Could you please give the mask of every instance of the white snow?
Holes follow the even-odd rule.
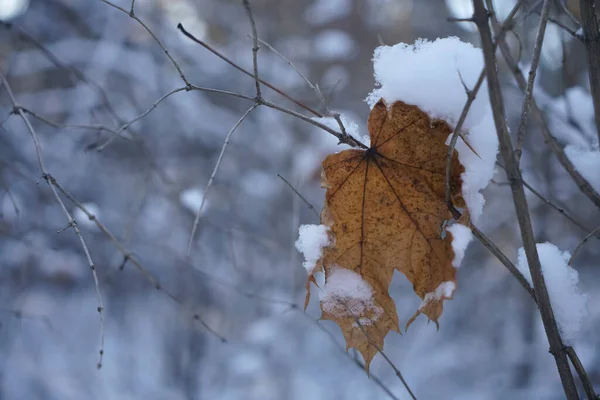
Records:
[[[315,52],[314,56],[322,62],[341,60],[348,60],[354,57],[358,48],[358,46],[349,34],[341,30],[335,29],[330,29],[319,32],[314,39]]]
[[[97,227],[94,221],[90,220],[88,216],[81,209],[77,208],[73,211],[73,216],[76,221],[78,225],[83,226],[88,228]],[[99,217],[100,210],[97,204],[93,203],[84,203],[83,205],[93,216]]]
[[[29,0],[3,0],[0,4],[0,20],[5,21],[9,21],[23,14],[27,9],[29,5]]]
[[[346,17],[352,12],[352,0],[317,0],[306,9],[305,16],[308,23],[318,26],[327,24]]]
[[[600,150],[591,150],[572,145],[565,146],[565,153],[580,173],[590,184],[596,191],[600,191]]]
[[[323,310],[328,313],[340,317],[358,317],[361,325],[371,325],[383,312],[382,308],[373,303],[373,292],[371,286],[358,274],[350,270],[341,267],[333,266],[330,270],[326,280],[325,284],[320,292],[320,299]]]
[[[451,281],[447,281],[441,283],[435,290],[434,292],[427,293],[424,298],[419,308],[421,309],[430,302],[434,300],[439,300],[443,298],[451,298],[456,287],[455,283]]]
[[[467,227],[461,224],[456,223],[446,229],[448,232],[452,233],[453,240],[452,241],[452,247],[454,251],[455,255],[453,261],[453,265],[455,268],[459,268],[462,262],[467,247],[473,238],[472,231]]]
[[[184,207],[193,213],[196,213],[200,207],[202,203],[204,195],[204,191],[199,188],[189,188],[184,190],[180,194],[180,201]],[[209,202],[207,198],[204,202],[202,213],[204,214],[209,207]]]
[[[301,225],[299,229],[299,238],[295,243],[296,249],[304,255],[305,260],[303,265],[309,275],[311,275],[318,261],[322,254],[322,249],[330,244],[330,240],[328,235],[329,227],[322,225],[317,225],[310,224],[306,225]]]
[[[554,244],[546,243],[537,244],[537,249],[553,312],[564,342],[569,345],[577,335],[587,315],[587,303],[588,295],[581,292],[578,287],[579,280],[577,271],[567,265],[571,256],[569,252],[561,252]],[[518,252],[517,267],[531,285],[533,285],[528,263],[524,249],[520,248]]]

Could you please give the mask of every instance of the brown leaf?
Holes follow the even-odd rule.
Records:
[[[357,348],[364,357],[367,367],[376,353],[383,348],[384,337],[391,330],[400,331],[394,302],[388,292],[395,268],[403,273],[412,284],[415,292],[424,301],[412,320],[421,312],[436,323],[443,310],[443,300],[453,297],[456,269],[452,265],[454,254],[451,244],[452,238],[450,232],[443,232],[443,226],[453,218],[445,203],[445,175],[447,147],[445,143],[452,130],[446,122],[432,119],[417,107],[400,102],[393,103],[389,110],[381,99],[371,111],[368,123],[372,146],[366,150],[348,150],[328,156],[323,163],[322,186],[327,188],[325,206],[321,215],[321,223],[330,227],[331,245],[325,249],[317,265],[322,266],[326,276],[325,293],[331,276],[338,267],[355,272],[372,288],[372,299],[357,307],[348,296],[329,296],[325,303],[321,301],[322,318],[333,320],[341,327],[348,347]],[[461,174],[464,170],[455,151],[452,161],[452,192],[454,204],[458,207],[465,207],[461,194]],[[332,306],[331,301],[338,302],[337,306]]]

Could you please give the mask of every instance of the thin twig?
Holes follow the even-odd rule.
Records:
[[[36,119],[52,127],[59,129],[78,129],[100,131],[106,131],[115,134],[118,132],[104,125],[98,124],[64,124],[53,121],[29,109],[24,107],[20,107],[24,112],[30,115]]]
[[[453,133],[448,148],[446,160],[445,194],[445,201],[450,207],[452,204],[451,193],[452,157],[458,138],[461,133],[462,127],[472,104],[473,103],[482,84],[485,76],[485,68],[483,68],[473,89],[468,89],[463,81],[459,70],[459,74],[467,95],[467,99]],[[514,19],[515,16],[523,4],[522,0],[516,3],[504,22],[502,27],[498,33],[496,34],[495,43],[506,34],[513,25]],[[471,148],[463,136],[461,136],[462,140]],[[472,17],[470,22],[474,22]]]
[[[353,311],[348,308],[347,304],[343,302],[339,302],[339,304],[346,308],[347,313],[353,317],[355,321],[355,323],[359,328],[367,340],[369,344],[373,346],[384,358],[387,363],[394,371],[396,375],[399,379],[413,400],[417,400],[417,399],[410,387],[404,378],[400,370],[396,366],[393,362],[385,353],[382,348],[372,341],[367,332],[364,328],[358,317]],[[368,364],[365,367],[365,371],[369,373]]]
[[[309,123],[322,129],[335,136],[339,139],[339,143],[347,144],[353,147],[358,147],[363,149],[367,149],[368,147],[360,141],[352,136],[348,134],[345,135],[311,118],[307,117],[292,110],[284,108],[273,103],[263,100],[260,104],[264,105],[270,108],[277,110],[295,117]]]
[[[532,187],[527,181],[523,180],[523,183],[526,188],[537,197],[562,215],[568,220],[576,226],[585,232],[589,231],[585,226],[576,220],[572,217],[562,208],[558,206],[548,199],[540,194],[537,190]]]
[[[101,152],[117,138],[119,137],[121,133],[134,123],[143,118],[151,112],[163,101],[172,95],[183,91],[190,90],[186,87],[175,89],[164,95],[154,102],[151,107],[138,116],[123,125],[107,140],[102,144],[96,147],[97,151]]]
[[[546,142],[555,156],[566,171],[571,177],[582,193],[587,197],[598,207],[600,207],[600,195],[581,174],[566,155],[550,131],[545,117],[537,105],[534,97],[531,98],[531,111],[540,128]],[[527,84],[519,66],[513,57],[508,46],[504,40],[499,40],[498,44],[503,56],[510,68],[520,89],[525,92]],[[492,13],[492,25],[496,33],[500,28],[499,22]]]
[[[318,213],[313,205],[295,188],[288,180],[278,173],[277,176],[302,200],[315,215],[318,219],[320,218]]]
[[[449,207],[452,203],[451,195],[452,191],[451,183],[452,179],[452,158],[458,138],[461,134],[462,127],[467,116],[470,108],[475,99],[484,79],[484,72],[482,71],[473,89],[469,90],[465,85],[465,90],[467,95],[467,99],[453,133],[448,148],[446,160],[445,194],[445,200]],[[467,142],[463,138],[463,141]]]
[[[254,78],[253,74],[242,67],[203,41],[199,39],[186,30],[180,22],[177,27],[186,37],[208,50],[239,71],[249,76]],[[298,106],[318,117],[322,117],[325,116],[312,108],[293,98],[291,96],[262,79],[258,80],[261,83]]]
[[[598,400],[599,396],[595,392],[590,379],[575,351],[571,346],[566,346],[565,350],[579,377],[585,390],[586,394],[588,400]]]
[[[260,78],[258,70],[258,52],[260,48],[258,44],[258,37],[255,20],[248,0],[242,0],[244,8],[246,12],[251,25],[252,34],[253,40],[253,46],[252,50],[253,54],[253,73],[255,81],[256,89],[256,100],[259,101],[262,97],[261,90],[261,86]]]
[[[540,61],[542,46],[549,14],[551,0],[544,0],[541,13],[540,21],[538,25],[529,74],[522,105],[520,122],[517,133],[517,139],[515,151],[515,157],[518,166],[520,163],[529,114],[537,70]]]
[[[116,237],[89,209],[76,199],[59,184],[55,183],[56,188],[70,201],[87,216],[89,220],[93,222],[108,239],[114,244],[124,257],[123,266],[127,262],[131,262],[146,279],[155,289],[163,292],[169,298],[176,303],[182,306],[185,304],[169,291],[163,287],[159,280],[152,275],[137,259]],[[191,316],[196,320],[210,333],[219,339],[223,343],[227,343],[226,339],[212,328],[202,319],[198,313],[190,312]]]
[[[583,40],[582,36],[578,34],[576,30],[572,29],[560,21],[554,18],[549,17],[547,21],[557,26],[562,29],[573,37],[581,41],[583,41]],[[560,4],[563,1],[559,1]]]
[[[258,101],[246,111],[227,134],[213,171],[203,193],[202,200],[195,217],[187,249],[187,256],[190,257],[193,242],[199,223],[202,211],[209,192],[224,155],[226,149],[232,135],[250,113],[259,106]]]
[[[34,145],[39,166],[43,177],[53,194],[56,200],[66,217],[68,222],[67,226],[73,229],[80,242],[85,254],[90,269],[93,277],[98,304],[97,310],[100,317],[100,341],[99,360],[97,364],[97,368],[101,368],[103,359],[104,351],[105,324],[104,321],[104,306],[95,265],[91,257],[90,251],[76,222],[72,217],[56,190],[57,182],[50,174],[46,168],[39,140],[37,134],[23,110],[18,104],[9,83],[6,78],[3,71],[0,68],[0,80],[3,84],[9,97],[15,111],[21,118],[25,124],[29,132]]]
[[[565,394],[569,400],[575,400],[579,398],[568,360],[564,351],[564,347],[552,309],[540,263],[526,198],[519,168],[515,158],[504,112],[504,104],[498,75],[495,51],[489,24],[489,14],[484,5],[482,0],[473,0],[474,10],[474,16],[480,35],[485,63],[490,101],[501,150],[510,184],[524,247],[532,278],[534,289],[543,323],[550,346],[550,351],[554,356]]]
[[[19,35],[36,46],[47,59],[59,68],[60,68],[68,72],[72,82],[77,84],[77,81],[90,85],[99,93],[103,101],[103,105],[114,120],[121,124],[123,123],[112,104],[111,103],[107,93],[103,87],[80,70],[64,63],[42,43],[38,40],[27,30],[19,25],[12,23],[10,24],[4,23],[2,24],[8,28],[12,28],[17,30]]]
[[[600,226],[598,226],[592,231],[587,235],[584,238],[578,245],[574,251],[570,259],[569,260],[568,265],[571,265],[574,258],[579,252],[585,243],[592,237],[596,235],[600,234]]]
[[[138,17],[137,17],[133,11],[133,8],[129,11],[113,3],[108,0],[99,0],[102,2],[124,13],[136,21],[151,35],[154,40],[161,48],[173,65],[186,86],[191,84],[187,79],[182,70],[178,64],[170,54],[166,48],[161,41],[145,23]]]
[[[595,120],[599,142],[600,142],[600,29],[594,3],[594,0],[580,0],[579,3],[581,16],[581,20],[583,32],[583,40],[586,48],[590,90],[593,100]]]
[[[271,45],[267,42],[264,41],[259,38],[258,41],[262,44],[266,46],[274,53],[288,64],[305,82],[315,93],[325,111],[327,116],[330,116],[335,119],[338,124],[343,135],[346,134],[346,129],[341,119],[341,115],[336,112],[332,112],[329,108],[321,91],[319,87],[311,82],[294,64],[294,63],[278,51]]]
[[[326,329],[319,321],[314,319],[304,312],[301,312],[301,314],[311,321],[314,322],[317,327],[325,333],[326,333],[331,340],[338,349],[342,353],[351,360],[353,361],[356,366],[366,372],[366,366],[361,362],[357,359],[353,357],[340,345],[338,343],[336,339],[331,332]],[[369,378],[375,382],[391,399],[395,400],[399,400],[399,398],[393,394],[393,393],[375,374],[369,374]]]

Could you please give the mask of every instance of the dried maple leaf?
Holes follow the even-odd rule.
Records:
[[[389,109],[381,99],[371,111],[368,124],[372,147],[366,150],[347,150],[328,156],[323,163],[322,185],[327,188],[325,206],[321,215],[321,223],[330,227],[331,245],[325,248],[315,270],[324,269],[326,281],[321,298],[322,319],[333,320],[341,327],[348,347],[354,347],[361,352],[368,367],[375,354],[382,349],[384,338],[390,330],[399,331],[398,319],[394,303],[388,292],[394,270],[402,272],[413,285],[413,290],[424,301],[408,324],[421,312],[436,323],[443,310],[443,300],[451,298],[454,290],[456,269],[452,264],[454,257],[451,232],[444,232],[444,225],[453,218],[445,203],[445,179],[447,148],[445,143],[452,130],[445,121],[432,119],[417,107],[396,101]],[[367,284],[349,293],[328,293],[332,275],[341,268],[354,272]],[[464,170],[455,151],[452,161],[452,195],[455,206],[461,207],[465,205],[461,195],[461,174]],[[309,281],[315,282],[311,275]]]

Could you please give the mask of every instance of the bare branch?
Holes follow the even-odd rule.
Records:
[[[346,349],[339,345],[335,338],[330,331],[329,331],[321,324],[319,320],[316,320],[304,312],[300,313],[311,321],[314,322],[317,327],[325,333],[326,333],[331,340],[342,353],[347,357],[354,362],[355,365],[364,371],[367,372],[365,365],[357,359],[353,357],[348,353]],[[370,379],[372,379],[391,399],[395,400],[399,400],[399,398],[393,394],[393,393],[377,376],[373,374],[369,374]]]
[[[315,208],[291,183],[281,175],[277,173],[277,176],[302,200],[315,215],[318,219],[320,219],[319,215]]]
[[[132,124],[136,122],[144,117],[154,110],[160,103],[172,95],[182,91],[188,90],[187,86],[173,90],[166,94],[161,97],[153,103],[151,107],[135,118],[121,126],[106,142],[101,145],[97,146],[97,151],[102,151],[116,139],[120,136],[121,132],[125,130]]]
[[[205,42],[197,38],[186,30],[180,22],[177,26],[180,31],[187,37],[196,43],[202,46],[233,67],[244,74],[254,78],[253,74],[237,64],[227,57],[216,50]],[[320,113],[288,95],[286,93],[267,82],[262,79],[258,79],[260,83],[274,91],[298,106],[318,117],[323,117],[323,114]]]
[[[579,3],[582,23],[583,35],[583,40],[586,47],[590,88],[594,107],[595,120],[599,142],[600,142],[600,29],[594,4],[594,0],[580,0]]]
[[[565,350],[579,377],[583,385],[588,400],[598,400],[599,396],[595,392],[590,379],[575,351],[571,346],[566,346]]]
[[[527,181],[523,180],[523,185],[532,193],[541,200],[554,209],[573,224],[578,227],[582,230],[588,232],[586,231],[590,231],[582,224],[569,215],[564,209],[558,206],[548,199],[540,194],[537,190],[532,187]]]
[[[258,59],[257,55],[260,48],[258,44],[258,38],[255,20],[248,0],[242,0],[245,9],[249,20],[251,25],[252,33],[254,44],[252,49],[253,55],[253,66],[254,76],[256,88],[256,100],[260,101],[262,97],[260,83],[260,79],[258,71]]]
[[[325,110],[327,115],[334,118],[338,124],[343,135],[346,134],[346,130],[339,113],[335,113],[331,111],[326,103],[325,99],[318,85],[314,85],[306,76],[302,74],[294,64],[286,57],[274,48],[273,46],[259,38],[258,41],[266,46],[274,53],[287,63],[307,84],[315,93],[320,101],[322,106]]]
[[[348,144],[353,147],[357,147],[367,149],[368,147],[364,144],[355,138],[348,134],[344,134],[336,131],[325,125],[311,118],[307,117],[292,110],[281,107],[273,103],[264,100],[260,103],[270,108],[277,110],[295,117],[307,122],[324,130],[337,137],[340,143]]]
[[[479,31],[483,49],[490,100],[501,150],[510,184],[522,238],[533,281],[534,290],[550,346],[550,351],[554,356],[566,396],[570,400],[578,399],[577,391],[565,352],[556,321],[554,317],[544,279],[538,254],[520,172],[513,150],[505,118],[502,94],[497,71],[497,66],[494,46],[488,20],[489,16],[482,0],[473,0],[475,21]]]
[[[29,109],[19,106],[21,110],[30,115],[36,119],[52,127],[59,129],[78,129],[100,131],[106,131],[111,133],[116,134],[116,131],[104,125],[98,124],[92,124],[94,125],[86,124],[66,124],[58,123],[47,118]],[[16,112],[16,109],[13,111]]]
[[[190,257],[193,242],[199,223],[206,199],[222,160],[226,149],[232,135],[250,113],[259,106],[258,101],[246,111],[227,134],[213,171],[205,188],[200,205],[196,214],[187,248],[187,256]]]
[[[580,173],[566,155],[550,131],[546,120],[542,112],[537,105],[534,97],[531,98],[531,111],[540,128],[546,142],[549,146],[551,150],[563,167],[571,177],[582,193],[588,197],[596,206],[600,208],[600,196],[584,177]],[[525,92],[527,84],[520,68],[510,52],[510,50],[504,40],[499,40],[498,45],[517,82],[520,89]],[[497,33],[500,28],[498,22],[492,14],[492,25]]]
[[[15,111],[21,118],[25,124],[29,132],[35,147],[38,163],[43,177],[53,194],[56,200],[66,217],[68,222],[67,226],[73,229],[80,242],[85,254],[90,269],[93,277],[98,304],[97,310],[100,317],[100,341],[99,360],[96,367],[101,368],[103,359],[104,351],[105,324],[104,321],[104,306],[95,265],[91,257],[89,249],[77,224],[66,207],[55,188],[58,184],[54,177],[52,177],[46,168],[39,140],[37,134],[23,110],[18,104],[10,86],[2,70],[0,70],[0,80],[3,84],[9,97]]]
[[[108,0],[99,0],[102,2],[124,13],[136,21],[151,35],[154,40],[161,48],[173,65],[181,78],[186,85],[190,85],[190,83],[185,76],[182,70],[178,64],[170,54],[166,48],[161,41],[145,23],[138,17],[137,17],[133,11],[133,3],[130,11],[127,10],[115,4]]]
[[[579,252],[585,243],[592,237],[596,235],[600,234],[600,226],[598,226],[592,231],[587,235],[584,238],[578,245],[574,251],[568,263],[570,265],[571,265],[574,258]]]
[[[529,74],[522,105],[521,118],[517,133],[517,141],[515,151],[515,156],[517,164],[518,165],[520,161],[527,125],[529,113],[537,69],[540,61],[541,51],[550,9],[550,0],[544,0],[539,24],[537,30],[535,42]]]
[[[162,285],[134,256],[116,237],[89,209],[76,199],[59,184],[55,183],[56,188],[80,210],[87,216],[89,220],[93,222],[108,239],[114,244],[124,257],[122,265],[123,267],[127,261],[131,262],[146,279],[155,289],[163,292],[166,296],[179,305],[184,306],[183,302],[173,294],[162,286]],[[197,321],[210,333],[219,339],[223,344],[228,341],[208,325],[197,312],[189,311],[192,318]]]
[[[572,29],[563,23],[561,21],[554,18],[549,17],[547,21],[559,27],[572,36],[578,40],[583,41],[583,40],[582,36],[578,34],[576,30]],[[560,4],[563,1],[559,1]]]

